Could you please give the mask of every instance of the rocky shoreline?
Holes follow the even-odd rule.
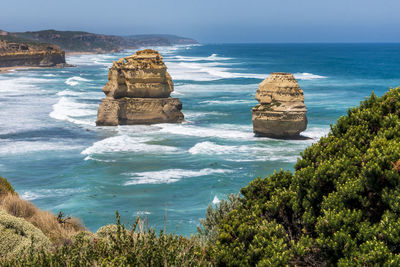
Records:
[[[102,54],[120,51],[127,49],[136,49],[140,47],[157,46],[169,46],[179,44],[197,44],[198,42],[193,39],[171,35],[142,35],[120,36],[107,35],[76,31],[64,31],[48,30],[32,32],[9,32],[0,30],[0,73],[4,73],[12,70],[24,68],[70,67],[73,65],[68,65],[65,60],[66,55]]]

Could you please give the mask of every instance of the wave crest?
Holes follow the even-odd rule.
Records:
[[[170,169],[158,171],[130,173],[124,174],[131,177],[129,181],[125,182],[124,186],[125,185],[149,184],[174,183],[184,178],[205,176],[215,174],[221,174],[234,172],[232,170],[224,169],[215,169],[207,168],[195,171],[193,170],[175,169]]]

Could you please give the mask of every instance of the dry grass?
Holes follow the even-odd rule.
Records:
[[[17,194],[16,193],[14,189],[10,183],[4,178],[0,176],[0,197],[4,196],[4,195],[9,193],[13,194]]]
[[[69,218],[61,222],[55,215],[47,211],[42,211],[30,202],[25,200],[20,199],[18,195],[12,194],[8,194],[0,198],[0,207],[4,209],[8,214],[18,217],[23,218],[41,230],[52,242],[59,243],[63,243],[79,232],[86,230],[82,223],[77,218]]]
[[[395,162],[396,163],[391,162],[394,170],[400,173],[400,158],[399,160]]]

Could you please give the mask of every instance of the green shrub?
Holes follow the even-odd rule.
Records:
[[[14,189],[11,184],[7,181],[7,179],[0,176],[0,198],[1,196],[1,195],[5,195],[9,193],[13,194],[17,194],[16,193]]]
[[[35,252],[41,249],[47,250],[51,245],[49,239],[37,228],[30,223],[23,219],[19,218],[13,216],[8,214],[7,212],[0,208],[0,260],[6,258],[20,256],[25,253],[29,251]]]
[[[131,230],[126,229],[119,221],[119,216],[117,213],[117,224],[101,228],[99,232],[95,235],[91,235],[85,232],[76,235],[72,243],[67,243],[51,251],[44,250],[39,253],[32,253],[27,256],[15,257],[1,263],[4,266],[200,266],[207,266],[212,264],[207,258],[206,250],[199,245],[199,240],[195,238],[187,238],[171,234],[165,234],[161,232],[158,236],[153,229],[143,232],[136,232],[137,220]]]
[[[206,212],[206,219],[200,219],[200,225],[198,228],[198,234],[200,238],[204,244],[211,243],[215,243],[218,237],[218,226],[221,220],[226,217],[229,212],[237,208],[240,204],[240,194],[229,194],[227,200],[224,199],[220,201],[220,203],[215,205],[215,209],[210,203]]]
[[[400,265],[400,100],[400,88],[390,90],[380,99],[373,94],[357,107],[349,109],[346,116],[342,116],[331,128],[331,132],[303,152],[295,167],[295,172],[281,171],[263,179],[257,178],[241,191],[244,203],[228,214],[220,223],[218,241],[213,249],[219,265],[245,266],[258,264],[274,266],[279,265],[380,265],[385,264]]]

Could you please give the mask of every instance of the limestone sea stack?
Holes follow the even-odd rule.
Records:
[[[253,130],[256,135],[275,138],[282,138],[287,139],[294,138],[298,138],[300,133],[307,128],[307,119],[306,114],[307,110],[304,101],[304,96],[303,91],[299,86],[293,75],[289,73],[273,73],[260,84],[255,97],[259,104],[252,108],[252,112]]]
[[[103,90],[106,95],[99,107],[96,125],[101,126],[129,125],[138,124],[175,123],[183,122],[184,116],[181,111],[182,107],[182,103],[176,98],[171,98],[170,95],[173,90],[173,83],[161,55],[156,50],[146,49],[147,50],[137,51],[134,55],[126,57],[114,62],[109,71],[108,77],[108,81]]]

